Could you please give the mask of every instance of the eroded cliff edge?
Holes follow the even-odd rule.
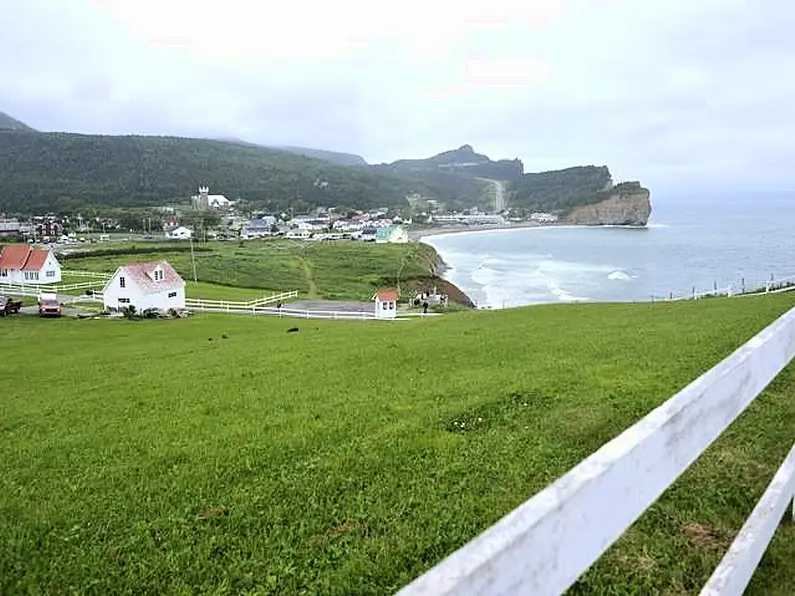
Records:
[[[561,223],[576,225],[607,225],[630,226],[646,226],[650,217],[652,209],[650,198],[650,191],[636,182],[622,184],[605,191],[602,200],[594,203],[576,207],[560,219]]]

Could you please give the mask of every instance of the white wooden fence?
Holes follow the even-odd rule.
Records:
[[[92,271],[72,270],[62,270],[62,276],[83,277],[96,279],[106,281],[112,277],[111,273],[96,272]]]
[[[68,293],[73,292],[83,293],[87,290],[96,288],[100,285],[104,286],[104,284],[100,284],[90,282],[81,282],[69,284],[45,284],[23,283],[0,283],[0,291],[12,294],[32,296],[38,296],[41,292],[54,293]]]
[[[691,291],[686,293],[671,293],[667,296],[651,295],[651,301],[673,301],[697,299],[726,296],[725,297],[754,295],[760,293],[771,293],[795,290],[795,274],[776,279],[772,275],[769,279],[762,281],[753,281],[747,284],[744,278],[739,285],[730,285],[720,288],[714,283],[712,290],[698,291],[695,285]]]
[[[399,596],[512,594],[557,595],[570,587],[660,496],[746,408],[795,356],[795,309],[792,309],[724,360],[505,517],[399,592]],[[795,490],[795,455],[791,452],[701,594],[742,595]]]
[[[287,291],[247,301],[210,300],[186,298],[186,308],[190,310],[207,311],[219,311],[223,312],[242,311],[250,312],[253,309],[295,298],[298,296],[298,291]]]

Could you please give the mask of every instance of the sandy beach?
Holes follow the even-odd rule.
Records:
[[[506,224],[487,224],[465,225],[453,225],[409,230],[409,237],[411,241],[418,242],[425,237],[446,234],[484,231],[495,230],[505,230],[531,228],[554,227],[562,225],[560,224],[541,224],[529,221]]]

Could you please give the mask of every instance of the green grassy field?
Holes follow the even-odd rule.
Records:
[[[0,321],[0,495],[0,593],[259,594],[386,594],[399,588],[483,530],[659,404],[795,304],[795,295],[631,305],[572,305],[458,313],[439,318],[391,323],[314,321],[210,315],[181,320],[126,321],[13,318]],[[791,366],[573,589],[574,594],[681,594],[698,592],[793,443],[795,375]],[[785,522],[765,556],[750,593],[789,595],[795,571],[795,529]]]
[[[219,286],[227,286],[257,289],[262,296],[262,290],[275,291],[297,290],[309,298],[357,300],[369,300],[374,289],[383,286],[393,286],[413,280],[424,280],[430,277],[430,268],[436,257],[434,250],[426,244],[393,245],[352,242],[309,242],[282,240],[201,243],[200,247],[210,250],[195,253],[197,278],[201,282],[216,284],[214,296],[187,294],[191,297],[229,299],[217,293]],[[65,260],[63,264],[65,269],[113,272],[119,265],[132,261],[167,260],[187,280],[194,279],[190,252],[170,252],[167,242],[154,245],[139,244],[138,248],[146,247],[156,251],[148,254],[95,256],[88,254],[84,257]],[[100,245],[97,249],[107,249],[109,245]]]

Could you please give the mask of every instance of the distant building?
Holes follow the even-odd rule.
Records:
[[[376,233],[375,240],[376,243],[407,243],[409,239],[408,234],[401,226],[388,226],[390,227],[379,228]]]
[[[181,226],[174,229],[168,233],[168,237],[172,239],[190,239],[193,235],[193,231],[183,226]]]
[[[205,186],[199,188],[199,194],[192,197],[192,204],[195,209],[219,209],[229,207],[231,203],[224,195],[209,195],[209,187]]]
[[[59,283],[61,279],[61,267],[51,250],[47,249],[35,249],[26,244],[5,245],[0,251],[0,282],[19,283],[34,283],[38,284]]]
[[[272,216],[264,216],[266,217],[249,220],[241,229],[240,233],[241,237],[250,238],[260,238],[271,234],[273,227],[277,222],[276,218]]]
[[[5,237],[14,237],[22,235],[22,229],[19,220],[15,219],[0,219],[0,238]]]
[[[558,221],[558,216],[553,214],[545,213],[532,213],[530,217],[531,220],[541,223],[549,223]]]
[[[398,292],[392,289],[381,289],[374,294],[372,298],[374,302],[374,314],[376,318],[383,319],[395,319],[397,312],[397,301],[399,297]]]
[[[155,307],[157,310],[179,309],[185,308],[185,282],[168,262],[163,261],[152,263],[140,263],[130,264],[119,267],[103,289],[103,303],[106,310],[113,311],[122,310],[130,306],[134,306],[138,312]]]

